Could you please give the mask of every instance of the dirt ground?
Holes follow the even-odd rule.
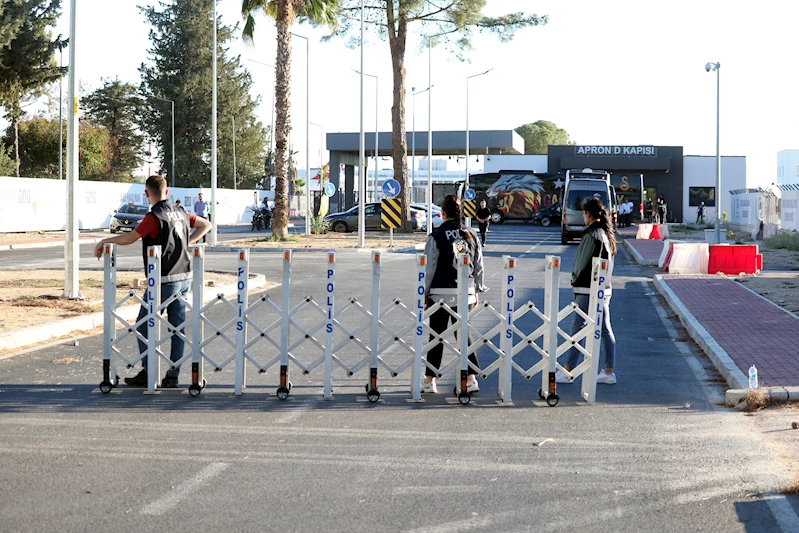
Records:
[[[266,237],[259,237],[237,241],[228,242],[224,244],[235,247],[290,249],[304,248],[309,249],[327,249],[356,248],[358,244],[358,233],[339,233],[329,232],[325,234],[305,236],[306,235],[291,235],[297,241],[279,242],[268,241]],[[427,237],[425,232],[415,232],[411,234],[394,233],[394,247],[404,247],[425,242]],[[365,248],[384,248],[389,246],[390,240],[388,233],[382,232],[365,232]]]
[[[0,332],[8,331],[94,312],[102,311],[103,288],[102,283],[102,271],[93,271],[81,270],[80,275],[80,290],[84,297],[83,301],[72,301],[61,298],[64,285],[63,270],[9,270],[0,272]],[[144,291],[136,283],[144,277],[141,272],[129,272],[119,271],[117,275],[117,299],[121,299],[133,289],[140,293]],[[236,277],[232,274],[211,273],[206,277],[217,285],[235,283]]]

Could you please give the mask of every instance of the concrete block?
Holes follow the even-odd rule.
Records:
[[[789,398],[788,391],[784,388],[769,388],[767,396],[769,402],[782,403],[787,403]]]
[[[740,403],[743,399],[746,394],[747,389],[728,389],[725,394],[725,404],[729,407],[734,407]]]

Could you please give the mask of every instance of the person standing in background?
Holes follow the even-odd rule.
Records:
[[[476,213],[476,218],[478,222],[481,241],[482,246],[485,247],[486,241],[486,235],[491,215],[490,211],[486,208],[486,200],[482,199],[480,202],[480,207]]]
[[[193,209],[196,216],[206,219],[210,222],[210,215],[209,206],[208,202],[205,202],[203,198],[203,194],[199,192],[198,196],[198,200],[194,204]],[[201,242],[206,243],[206,237],[204,234]]]
[[[705,223],[705,205],[704,201],[702,201],[697,209],[697,215],[696,224]]]

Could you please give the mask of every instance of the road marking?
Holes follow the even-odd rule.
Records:
[[[311,409],[313,401],[307,400],[302,402],[294,408],[289,411],[276,419],[273,423],[280,424],[289,424],[297,420],[298,418]]]
[[[784,495],[776,494],[769,494],[763,498],[767,504],[779,526],[784,533],[796,532],[799,531],[799,518]]]
[[[162,515],[176,506],[184,499],[188,496],[202,488],[210,479],[218,475],[231,465],[228,463],[212,463],[199,472],[195,477],[182,483],[172,492],[146,506],[141,512],[143,514],[157,516]]]
[[[491,524],[491,519],[484,517],[472,517],[474,518],[463,520],[450,522],[437,525],[428,525],[410,530],[405,533],[456,533],[461,531],[465,531],[484,528]]]
[[[396,487],[391,490],[393,495],[425,495],[448,494],[458,493],[461,494],[472,494],[480,491],[480,485],[451,485],[447,486],[414,486]]]

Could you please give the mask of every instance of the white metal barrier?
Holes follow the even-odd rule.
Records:
[[[291,392],[290,370],[292,366],[307,375],[323,366],[323,398],[332,399],[334,369],[340,369],[352,377],[368,367],[365,389],[369,402],[380,400],[378,377],[380,367],[393,378],[411,372],[411,397],[421,401],[422,369],[429,368],[439,376],[454,369],[457,377],[454,392],[461,404],[468,404],[472,396],[465,390],[469,371],[486,379],[497,371],[499,397],[505,402],[512,402],[512,377],[514,370],[528,380],[541,373],[540,397],[553,407],[559,400],[554,374],[558,369],[571,378],[581,377],[582,397],[592,404],[595,400],[607,260],[593,260],[590,304],[586,314],[573,302],[560,310],[559,291],[560,257],[547,255],[544,309],[529,301],[516,308],[516,258],[504,256],[501,306],[498,310],[488,301],[481,301],[469,311],[468,298],[469,256],[458,256],[458,289],[455,307],[439,300],[425,306],[426,256],[416,255],[415,307],[411,309],[396,296],[381,304],[381,252],[371,253],[371,299],[367,308],[353,296],[336,306],[336,253],[326,252],[323,277],[324,300],[320,305],[311,295],[292,305],[292,251],[283,251],[282,292],[280,306],[266,294],[249,303],[249,250],[239,250],[235,302],[220,294],[203,304],[204,255],[201,247],[191,248],[194,291],[183,300],[190,315],[182,324],[173,326],[161,315],[180,294],[174,294],[161,304],[160,247],[148,248],[147,287],[144,299],[131,292],[117,303],[116,292],[115,245],[104,246],[105,314],[102,392],[108,393],[118,384],[117,361],[131,367],[147,356],[148,365],[148,392],[155,392],[162,359],[174,368],[192,359],[190,394],[198,397],[206,383],[202,368],[207,361],[217,373],[230,364],[234,364],[234,393],[241,396],[246,390],[246,367],[252,365],[261,374],[279,365],[277,395],[283,401]],[[146,307],[147,315],[133,324],[121,318],[115,310],[131,301]],[[178,361],[172,362],[162,346],[177,335],[190,347]],[[145,354],[126,356],[117,346],[131,336],[148,344]],[[584,355],[584,361],[568,373],[557,360],[572,347]],[[433,313],[442,309],[453,318],[443,333],[434,332],[427,321]],[[587,324],[573,337],[558,325],[575,313]],[[497,356],[483,368],[477,368],[468,358],[480,350]],[[440,343],[443,349],[441,365],[436,369],[426,359],[427,352]],[[148,334],[146,340],[136,329],[146,323]],[[161,336],[161,323],[167,326],[167,335]],[[208,317],[212,309],[219,326]],[[190,326],[190,336],[181,331]]]

